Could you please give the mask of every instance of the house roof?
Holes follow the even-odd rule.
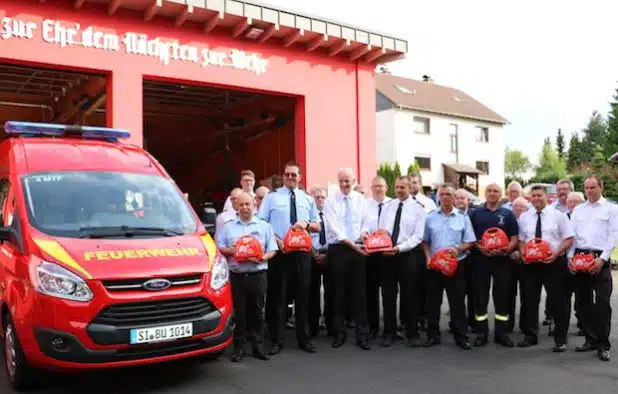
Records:
[[[395,105],[400,107],[432,113],[484,121],[492,123],[507,124],[508,120],[467,94],[457,89],[428,82],[404,78],[385,73],[377,73],[376,78],[376,90]]]

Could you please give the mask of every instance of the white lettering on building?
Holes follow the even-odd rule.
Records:
[[[83,29],[79,23],[71,24],[54,20],[46,19],[40,23],[40,36],[43,42],[64,47],[77,47],[118,52],[124,48],[126,54],[155,58],[163,64],[168,65],[173,61],[198,64],[202,67],[226,67],[253,72],[257,75],[265,74],[269,61],[254,53],[249,53],[236,49],[224,52],[205,47],[200,47],[180,43],[174,40],[165,40],[159,37],[150,38],[147,34],[128,32],[121,36],[114,33],[105,32],[92,26]],[[39,27],[37,23],[5,17],[0,20],[0,38],[4,40],[15,38],[26,39],[34,39],[36,31]]]

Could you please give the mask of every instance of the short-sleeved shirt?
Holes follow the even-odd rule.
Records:
[[[286,187],[278,188],[274,193],[269,193],[263,201],[258,214],[259,218],[271,224],[276,236],[282,239],[293,224],[290,221],[290,209],[291,193],[293,192],[295,196],[297,221],[305,221],[309,223],[320,223],[314,199],[308,194],[298,188],[291,190]]]
[[[483,206],[475,210],[470,214],[470,218],[475,234],[477,240],[480,240],[487,229],[494,227],[501,228],[506,234],[510,238],[518,235],[519,231],[517,220],[513,212],[507,208],[499,207],[492,211],[485,204]],[[481,253],[475,248],[473,249],[478,253]]]
[[[277,251],[278,247],[274,235],[272,227],[266,222],[254,216],[249,222],[243,222],[241,218],[226,222],[223,227],[216,235],[216,242],[218,246],[228,248],[235,247],[237,241],[244,235],[251,235],[259,240],[265,253]],[[232,256],[228,256],[228,263],[230,271],[236,273],[245,273],[266,270],[269,264],[265,261],[258,264],[251,262],[238,262],[234,260]]]
[[[425,223],[424,241],[429,245],[431,256],[440,250],[451,247],[458,247],[463,243],[468,243],[475,242],[476,238],[469,217],[453,209],[450,213],[446,214],[440,209],[433,212],[427,216]],[[459,258],[463,259],[466,255],[462,253]]]

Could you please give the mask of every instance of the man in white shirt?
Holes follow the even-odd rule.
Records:
[[[240,188],[234,188],[230,193],[228,200],[230,201],[231,207],[230,209],[222,211],[217,217],[216,221],[215,234],[223,227],[223,225],[229,221],[236,219],[237,215],[237,207],[236,202],[242,191]]]
[[[357,345],[366,351],[371,348],[368,339],[369,332],[367,320],[365,296],[366,290],[366,264],[365,253],[358,242],[366,220],[365,207],[365,198],[359,193],[352,190],[355,182],[354,172],[348,168],[339,170],[338,179],[340,190],[326,200],[324,207],[324,216],[326,224],[326,236],[329,246],[328,253],[329,257],[328,274],[333,295],[333,322],[334,338],[332,346],[336,348],[341,347],[345,342],[347,330],[345,325],[346,307],[349,299],[354,301],[352,314],[355,321],[356,339]]]
[[[367,312],[370,334],[370,338],[375,338],[379,331],[380,316],[379,311],[380,271],[380,263],[381,259],[379,255],[370,255],[367,259],[367,276],[366,296]],[[386,196],[387,184],[384,178],[377,176],[372,181],[371,187],[372,197],[366,200],[367,221],[366,226],[369,233],[374,232],[378,227],[378,222],[391,198]]]
[[[384,257],[381,263],[381,276],[384,322],[383,340],[380,345],[385,348],[392,345],[397,333],[397,299],[398,285],[401,289],[400,302],[405,305],[405,316],[404,321],[409,347],[421,347],[418,325],[421,308],[420,304],[425,301],[418,294],[417,290],[422,278],[422,272],[426,269],[422,249],[420,245],[423,239],[425,223],[425,211],[411,195],[411,180],[409,176],[398,176],[395,185],[396,199],[392,200],[386,207],[380,218],[379,228],[387,230],[391,236],[394,247],[389,251],[383,252]],[[365,231],[363,238],[368,235]]]
[[[249,170],[242,170],[240,178],[240,183],[242,191],[248,193],[251,197],[255,198],[254,188],[255,184],[255,175],[253,171]],[[231,210],[233,209],[232,202],[229,196],[224,205],[223,211]]]
[[[324,324],[329,334],[332,334],[332,291],[329,291],[328,282],[327,258],[328,244],[326,234],[326,226],[324,216],[324,207],[327,196],[327,190],[323,187],[317,186],[311,189],[311,193],[314,199],[320,220],[320,231],[311,233],[313,250],[312,257],[311,277],[309,301],[309,325],[311,335],[316,337],[323,326],[320,321],[323,315],[324,320]],[[322,288],[324,288],[324,308],[322,308]]]
[[[610,302],[612,290],[612,279],[610,261],[610,257],[613,250],[618,244],[618,207],[608,201],[602,196],[603,188],[603,182],[598,176],[589,176],[584,182],[587,201],[576,207],[572,213],[571,220],[575,234],[575,243],[568,253],[569,261],[569,268],[576,276],[576,299],[579,298],[583,330],[587,341],[575,351],[583,352],[596,350],[600,361],[610,361],[609,351],[611,346],[609,340],[612,310]],[[572,259],[575,253],[589,253],[595,256],[594,265],[589,273],[575,273],[572,264]],[[592,299],[591,294],[596,295]]]
[[[523,320],[523,327],[524,339],[518,343],[518,347],[528,347],[538,345],[539,318],[538,313],[543,285],[547,291],[547,297],[551,299],[551,313],[556,325],[554,336],[555,344],[553,352],[564,352],[566,347],[568,327],[568,299],[569,277],[565,253],[572,245],[574,238],[573,228],[567,216],[556,209],[547,205],[547,194],[546,187],[541,185],[534,185],[531,189],[531,198],[534,209],[526,210],[519,219],[519,250],[524,263],[521,269],[521,275],[523,310],[526,315]],[[551,255],[541,262],[531,262],[526,260],[524,252],[527,242],[535,238],[541,238],[551,246]]]
[[[418,202],[425,211],[428,214],[436,210],[437,206],[433,200],[425,195],[422,191],[422,183],[421,174],[413,172],[408,175],[411,181],[411,197]]]

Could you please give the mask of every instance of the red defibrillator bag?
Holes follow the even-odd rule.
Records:
[[[481,239],[481,246],[486,249],[492,250],[496,250],[503,249],[507,248],[509,243],[509,239],[505,232],[501,228],[493,227],[486,230],[483,235]]]
[[[237,240],[236,245],[236,252],[234,256],[234,260],[241,262],[247,261],[251,259],[255,259],[261,261],[263,257],[263,249],[260,241],[256,238],[250,235],[245,235]]]
[[[392,249],[393,246],[391,238],[389,234],[386,230],[377,230],[371,234],[365,239],[364,244],[365,250],[369,253],[375,253],[383,251]]]
[[[312,242],[311,235],[305,230],[298,230],[291,227],[286,234],[283,240],[283,247],[285,252],[296,252],[300,251],[305,252],[310,252],[312,249]]]
[[[580,253],[573,256],[572,260],[572,264],[575,271],[580,272],[589,272],[592,267],[594,263],[595,258],[593,254],[587,253]]]
[[[544,261],[551,256],[552,250],[550,244],[546,241],[540,238],[533,238],[525,243],[523,254],[523,258],[526,263],[536,263]]]
[[[443,274],[448,277],[452,277],[456,273],[458,266],[458,256],[456,250],[452,248],[446,248],[439,251],[432,256],[428,265],[428,268],[434,270],[439,271]]]

